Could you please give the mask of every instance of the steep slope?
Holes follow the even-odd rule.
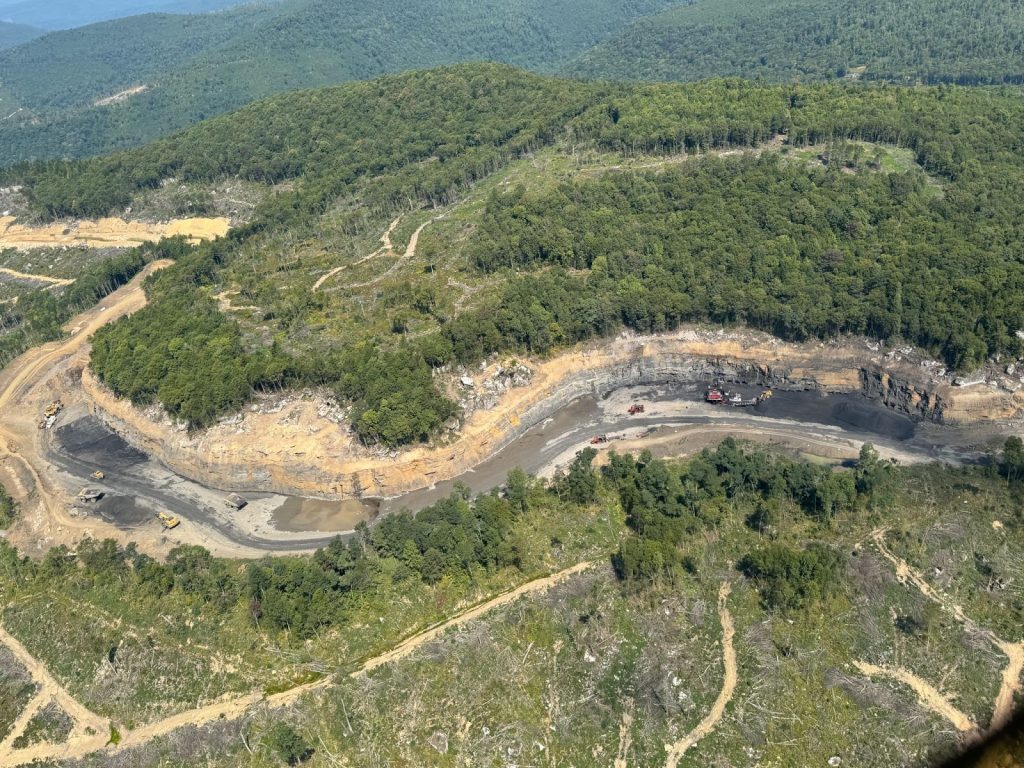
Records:
[[[852,334],[917,343],[955,369],[974,369],[994,355],[1020,355],[1024,313],[1024,274],[1016,197],[1024,171],[1018,152],[1024,115],[1017,96],[986,91],[863,85],[756,86],[733,80],[674,86],[603,86],[535,76],[500,65],[465,65],[274,97],[144,148],[89,161],[18,169],[5,175],[4,183],[22,183],[35,208],[52,216],[94,216],[133,207],[138,196],[171,183],[219,184],[232,177],[262,182],[267,192],[248,226],[180,261],[153,282],[150,307],[98,335],[92,365],[101,381],[138,404],[158,401],[194,427],[208,426],[261,391],[290,386],[330,386],[341,402],[354,404],[347,417],[364,443],[402,444],[430,439],[457,410],[434,371],[506,354],[540,354],[627,328],[642,333],[670,330],[685,322],[744,323],[792,340]]]
[[[4,21],[0,21],[0,50],[14,47],[20,45],[45,34],[44,30],[29,26]]]
[[[420,0],[416,2],[349,0],[288,0],[279,4],[248,6],[220,13],[195,16],[150,15],[111,22],[48,36],[0,58],[0,82],[26,111],[0,126],[0,164],[27,157],[88,155],[140,143],[278,91],[365,78],[391,72],[470,60],[494,60],[542,69],[557,67],[639,17],[669,7],[674,0],[575,0],[459,1]],[[146,85],[146,90],[112,104],[107,97]]]
[[[733,75],[779,81],[828,79],[849,74],[876,79],[970,83],[1024,82],[1024,14],[1014,0],[852,0],[698,0],[693,4],[643,19],[584,55],[568,69],[575,74],[617,78],[684,80]]]

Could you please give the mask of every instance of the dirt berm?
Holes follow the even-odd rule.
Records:
[[[1015,418],[1024,403],[1024,392],[1011,392],[983,383],[968,387],[953,387],[946,378],[931,374],[938,366],[913,353],[883,355],[864,342],[791,344],[749,331],[726,332],[689,328],[671,334],[642,337],[624,335],[579,347],[549,360],[527,362],[533,373],[529,384],[503,391],[493,406],[470,414],[457,432],[436,444],[386,454],[361,447],[347,428],[321,416],[330,409],[316,396],[297,396],[269,408],[254,406],[202,433],[192,434],[151,409],[144,413],[114,396],[86,371],[83,381],[97,416],[133,444],[150,453],[182,475],[224,490],[262,490],[288,494],[337,498],[395,496],[460,475],[521,436],[523,432],[581,396],[604,393],[623,386],[708,381],[714,378],[785,388],[841,392],[863,392],[900,411],[937,422],[972,423]],[[498,362],[474,377],[477,385],[488,380],[499,366]]]

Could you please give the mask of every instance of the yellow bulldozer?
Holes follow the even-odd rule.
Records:
[[[180,524],[180,520],[174,516],[164,512],[159,512],[157,516],[165,529],[172,529],[176,527]]]
[[[64,408],[62,401],[58,399],[50,403],[44,410],[44,417],[49,418],[57,415]]]

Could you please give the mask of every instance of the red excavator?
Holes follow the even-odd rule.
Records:
[[[642,404],[632,404],[628,410],[629,415],[634,415],[641,414],[645,412],[645,406]]]
[[[725,404],[727,401],[726,397],[721,390],[712,387],[708,389],[705,395],[705,401],[708,403],[718,405]]]

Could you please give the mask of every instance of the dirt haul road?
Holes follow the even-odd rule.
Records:
[[[7,538],[21,549],[40,553],[58,542],[70,545],[85,537],[118,539],[122,544],[134,542],[146,553],[159,557],[167,551],[166,533],[155,522],[147,528],[126,529],[95,516],[73,518],[69,513],[78,487],[94,484],[89,477],[95,466],[78,466],[79,485],[70,490],[66,484],[71,475],[62,474],[64,457],[54,455],[50,449],[51,430],[38,430],[38,420],[47,403],[59,398],[66,404],[65,413],[84,409],[86,400],[80,384],[81,372],[88,362],[89,339],[101,326],[143,308],[147,300],[141,284],[149,274],[173,263],[167,259],[150,263],[137,278],[105,298],[101,304],[71,320],[65,328],[70,337],[29,350],[0,371],[0,481],[13,491],[23,508],[21,517]],[[331,538],[327,535],[283,541],[264,540],[235,532],[231,527],[213,521],[201,528],[183,525],[174,530],[175,543],[202,544],[220,557],[257,557],[268,551],[293,552],[315,549]],[[121,479],[121,491],[128,499],[143,500],[156,509],[168,509],[174,514],[192,516],[195,505],[167,492],[167,481],[152,483],[127,471]]]
[[[108,296],[101,305],[87,311],[70,321],[65,330],[70,334],[68,338],[33,348],[16,359],[0,372],[0,462],[17,464],[20,470],[15,487],[24,486],[26,479],[31,485],[25,495],[36,494],[35,498],[18,501],[42,504],[48,519],[67,529],[83,532],[85,527],[94,528],[96,523],[84,524],[66,513],[68,500],[60,488],[46,479],[46,462],[39,450],[38,418],[47,402],[62,396],[67,386],[59,380],[61,373],[76,365],[84,365],[89,348],[88,339],[98,329],[109,322],[142,308],[147,301],[141,284],[149,274],[171,264],[169,260],[159,260],[150,264],[129,283]],[[17,543],[17,533],[9,537]]]
[[[1024,641],[1006,641],[988,629],[980,626],[964,612],[962,606],[954,603],[944,594],[937,591],[925,580],[924,576],[890,550],[885,541],[886,528],[878,528],[871,533],[871,537],[881,555],[895,567],[897,582],[913,585],[923,596],[941,607],[963,625],[965,631],[983,637],[1008,658],[1000,678],[1000,687],[994,702],[987,733],[993,733],[1004,727],[1012,718],[1015,698],[1022,692],[1021,676],[1024,671]],[[856,662],[856,666],[867,676],[887,676],[905,684],[914,691],[922,705],[946,718],[961,732],[977,732],[980,728],[969,717],[959,711],[935,688],[911,672],[901,668],[885,668],[863,662]]]
[[[259,691],[214,702],[123,733],[118,745],[108,745],[107,722],[85,709],[56,683],[41,664],[30,655],[18,641],[0,629],[0,642],[9,646],[21,662],[32,671],[34,681],[45,681],[51,694],[72,716],[76,724],[76,730],[66,744],[39,744],[20,750],[0,747],[0,764],[12,768],[37,760],[74,759],[102,750],[109,755],[120,753],[186,726],[200,727],[212,722],[239,718],[256,706],[279,707],[288,705],[305,695],[324,688],[330,684],[330,677],[268,696]],[[596,562],[582,562],[558,572],[536,579],[472,607],[440,623],[414,634],[386,653],[365,661],[352,676],[360,676],[391,662],[403,659],[425,644],[436,639],[448,630],[471,622],[495,609],[509,604],[526,595],[544,592],[582,572],[595,566]],[[91,728],[95,733],[86,733],[85,727]],[[81,729],[81,738],[76,736]]]
[[[0,267],[0,273],[12,277],[16,279],[47,283],[53,286],[64,286],[72,284],[75,280],[59,278],[46,275],[25,273],[5,267]]]
[[[82,754],[102,746],[109,736],[107,721],[85,708],[66,691],[50,674],[47,669],[30,654],[19,641],[0,627],[0,642],[8,648],[19,662],[27,669],[37,687],[37,693],[26,706],[4,741],[0,745],[0,765],[7,765],[39,759],[46,759],[46,754],[40,754],[32,747],[16,751],[11,744],[24,730],[32,716],[50,702],[54,702],[71,718],[73,725],[64,748],[82,750]]]
[[[724,672],[723,686],[710,711],[700,724],[682,739],[670,747],[666,761],[666,768],[675,768],[684,753],[713,731],[724,715],[725,708],[732,699],[738,680],[737,658],[733,642],[735,630],[731,615],[726,602],[732,588],[727,581],[722,583],[718,598],[718,609],[723,632],[722,653]]]

